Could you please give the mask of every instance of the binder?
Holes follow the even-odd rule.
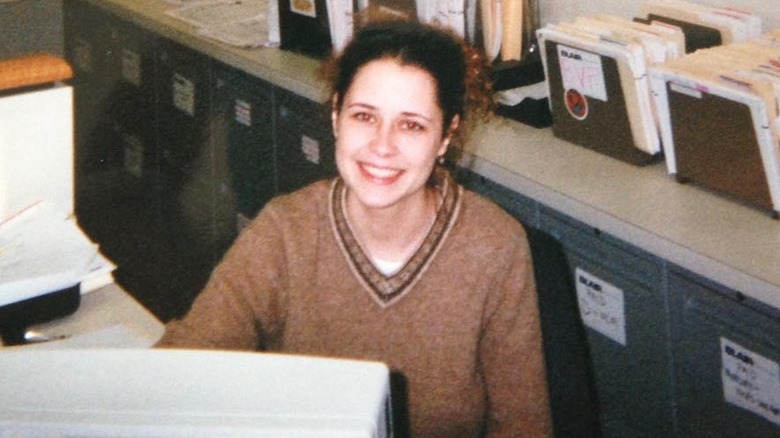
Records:
[[[672,82],[667,82],[667,88],[671,127],[676,159],[676,177],[679,182],[694,181],[702,185],[767,210],[773,210],[773,204],[760,150],[759,138],[754,127],[751,105],[714,94],[703,92],[698,94]]]
[[[610,41],[570,28],[549,25],[536,33],[539,38],[548,84],[554,135],[560,138],[634,165],[645,165],[654,161],[660,152],[660,143],[653,118],[644,64],[644,55],[639,46],[619,41]],[[570,75],[589,75],[589,84],[578,87],[568,82],[563,71]]]
[[[326,0],[279,0],[278,6],[279,14],[279,29],[281,41],[280,45],[281,49],[292,51],[321,59],[326,57],[332,50],[331,35]]]
[[[780,78],[775,70],[761,71],[766,59],[778,59],[780,48],[771,48],[758,41],[743,43],[702,50],[671,63],[650,70],[651,86],[657,99],[668,172],[680,182],[691,182],[744,203],[770,212],[776,218],[780,209],[780,151],[778,147],[778,113],[777,104],[780,97]]]

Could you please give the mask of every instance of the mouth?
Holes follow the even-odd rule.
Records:
[[[403,170],[388,167],[378,166],[364,162],[359,163],[359,165],[361,172],[365,177],[379,183],[389,184],[397,180],[402,174]]]

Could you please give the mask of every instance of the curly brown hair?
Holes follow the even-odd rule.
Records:
[[[346,93],[359,69],[370,62],[380,59],[392,58],[401,64],[415,66],[428,72],[437,84],[437,99],[443,114],[444,135],[453,135],[446,157],[447,164],[453,166],[460,157],[471,115],[483,119],[489,118],[494,108],[491,83],[487,71],[487,61],[481,50],[467,43],[452,31],[442,27],[410,20],[378,20],[361,27],[341,53],[334,53],[324,61],[319,70],[319,76],[327,82],[331,99],[329,108],[340,111],[341,99]],[[458,128],[453,132],[446,131],[456,115],[461,119]]]

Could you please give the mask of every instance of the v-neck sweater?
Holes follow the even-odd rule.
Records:
[[[340,201],[344,189],[340,179],[318,182],[296,192],[273,199],[237,238],[184,318],[169,323],[158,347],[255,350],[382,361],[405,380],[411,433],[414,438],[545,437],[551,434],[549,405],[545,379],[537,301],[529,249],[522,226],[494,204],[452,182],[444,194],[444,202],[424,243],[397,274],[387,277],[374,267],[350,232]]]

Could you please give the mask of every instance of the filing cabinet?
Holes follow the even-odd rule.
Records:
[[[273,89],[270,84],[223,65],[218,65],[214,71],[215,82],[214,105],[214,124],[212,128],[212,140],[214,147],[214,165],[216,173],[217,191],[215,218],[217,238],[218,258],[225,251],[242,227],[259,212],[263,205],[276,194],[276,179],[273,132]]]
[[[155,61],[155,39],[152,35],[125,21],[106,16],[101,20],[110,28],[109,49],[111,53],[106,74],[112,84],[103,117],[109,131],[107,136],[101,139],[106,155],[103,172],[95,182],[102,187],[105,198],[93,200],[95,208],[83,212],[80,218],[94,234],[93,238],[98,241],[104,254],[117,264],[116,278],[129,292],[152,288],[149,278],[144,273],[157,269],[157,223],[156,186],[159,173],[157,153],[154,83]]]
[[[329,110],[323,105],[284,90],[278,89],[275,95],[275,135],[277,170],[277,188],[280,193],[289,193],[314,181],[337,175],[335,161],[335,141],[333,137]]]
[[[535,201],[490,180],[466,168],[460,168],[455,171],[455,179],[466,188],[478,193],[490,199],[503,208],[523,224],[532,227],[538,227],[538,205]]]
[[[105,173],[109,172],[109,149],[106,141],[112,134],[110,121],[105,116],[111,92],[114,87],[113,79],[109,73],[112,54],[110,47],[111,38],[110,27],[105,19],[105,13],[98,8],[85,2],[65,2],[63,13],[64,21],[64,56],[73,69],[74,73],[72,81],[74,92],[74,129],[76,209],[78,213],[96,200],[107,196],[100,181]]]
[[[602,428],[604,437],[665,437],[674,435],[674,418],[672,392],[672,378],[664,268],[660,260],[609,235],[541,205],[539,217],[540,228],[558,239],[563,245],[576,288],[581,316],[588,329],[588,343],[592,360]]]
[[[215,242],[214,215],[216,204],[216,173],[214,167],[214,152],[210,137],[212,118],[211,108],[212,64],[208,57],[169,40],[160,38],[157,42],[156,53],[155,90],[159,171],[156,185],[157,197],[157,217],[155,235],[158,247],[156,270],[150,278],[154,278],[155,284],[147,289],[152,294],[148,300],[163,301],[153,307],[163,309],[180,309],[188,305],[205,284],[213,266]],[[167,318],[178,315],[163,315]]]
[[[66,57],[75,70],[74,87],[76,212],[80,225],[91,238],[100,244],[101,251],[118,266],[114,278],[127,290],[145,298],[140,292],[153,288],[157,277],[147,273],[156,271],[158,262],[158,217],[156,185],[158,177],[154,83],[154,58],[155,36],[86,2],[70,1],[64,3]],[[141,299],[146,305],[152,304],[146,299]]]
[[[679,436],[692,438],[720,436],[759,437],[780,437],[780,372],[777,367],[780,360],[780,312],[752,301],[735,291],[727,289],[683,270],[671,269],[669,285],[672,321],[672,343],[674,355],[675,397],[678,406]]]

